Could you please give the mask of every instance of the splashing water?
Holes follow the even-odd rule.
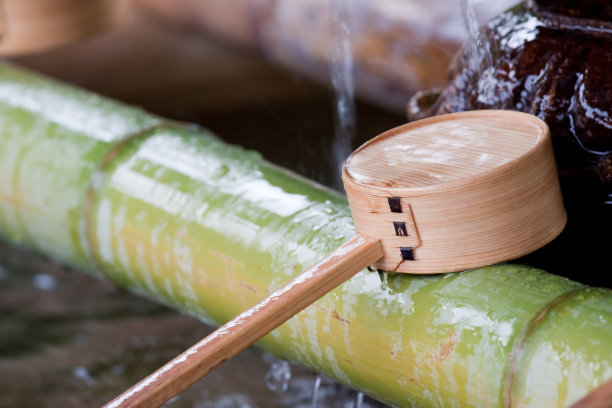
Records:
[[[227,395],[221,396],[214,400],[207,400],[199,402],[194,405],[194,408],[256,408],[249,400],[247,396],[237,393],[232,393]],[[172,400],[168,401],[171,402]]]
[[[354,95],[353,62],[350,26],[351,5],[350,0],[329,0],[333,26],[333,43],[331,73],[332,85],[335,93],[334,104],[334,137],[332,145],[333,166],[336,175],[335,180],[336,187],[342,188],[341,173],[341,165],[352,150],[352,143],[356,129],[356,112]]]
[[[364,394],[361,392],[357,392],[355,396],[354,408],[362,408],[364,399]]]
[[[80,380],[84,383],[88,385],[92,385],[96,382],[95,380],[91,375],[89,371],[86,367],[82,366],[75,366],[72,370],[72,375],[76,378]]]
[[[381,286],[380,284],[381,290],[386,291],[388,288],[388,271],[379,269],[377,271],[379,275],[381,282]]]
[[[265,377],[267,387],[272,391],[284,392],[288,390],[291,377],[291,370],[288,361],[275,361],[271,364],[270,368]]]
[[[470,63],[476,71],[488,68],[493,65],[493,57],[488,45],[484,40],[480,30],[480,25],[477,18],[475,6],[475,0],[462,0],[461,6],[462,6],[463,23],[468,36],[467,46],[469,54],[474,54],[478,52],[484,52],[484,57],[481,62],[479,59],[474,58],[470,58]]]
[[[322,378],[320,375],[317,375],[314,382],[312,397],[312,408],[317,408],[318,402],[318,396]]]
[[[316,375],[314,382],[311,405],[307,407],[297,404],[296,408],[320,408],[325,407],[360,408],[367,408],[386,407],[386,405],[370,399],[367,403],[364,393],[344,388],[333,380],[321,375]]]
[[[465,46],[467,58],[467,63],[470,69],[476,76],[475,80],[477,84],[478,94],[478,99],[484,101],[497,101],[496,108],[503,109],[512,109],[513,106],[511,89],[506,86],[503,81],[498,80],[495,76],[494,54],[498,52],[493,41],[486,41],[481,30],[477,10],[479,4],[484,3],[483,0],[461,0],[463,22],[468,38]],[[509,0],[508,4],[513,4]]]
[[[45,291],[49,291],[55,289],[57,286],[57,282],[55,278],[51,275],[43,273],[37,274],[33,277],[33,282],[35,287],[40,290]]]

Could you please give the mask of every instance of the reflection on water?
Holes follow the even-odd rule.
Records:
[[[291,379],[291,370],[288,362],[280,360],[275,360],[271,362],[270,368],[265,377],[266,384],[270,390],[274,391],[278,391],[285,392],[289,387],[289,383]]]

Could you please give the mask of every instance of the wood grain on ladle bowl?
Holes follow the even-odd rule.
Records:
[[[548,127],[535,116],[511,111],[473,111],[434,117],[395,128],[371,140],[358,149],[346,160],[343,176],[356,228],[362,234],[379,238],[383,241],[385,257],[375,264],[378,268],[405,273],[436,273],[462,270],[517,258],[543,246],[559,234],[565,225],[566,218],[559,187]],[[392,200],[400,204],[395,209],[391,208]]]

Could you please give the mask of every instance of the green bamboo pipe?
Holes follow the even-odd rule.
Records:
[[[5,241],[22,244],[106,278],[118,285],[190,313],[212,324],[223,323],[258,301],[355,234],[345,197],[261,160],[259,154],[225,144],[202,129],[172,123],[135,109],[0,63],[0,233]],[[494,407],[562,407],[573,403],[612,376],[612,291],[589,287],[527,266],[501,264],[455,274],[427,276],[391,275],[383,286],[377,273],[363,271],[261,340],[259,345],[283,358],[293,360],[395,406]]]

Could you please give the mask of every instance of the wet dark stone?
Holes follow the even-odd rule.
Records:
[[[537,11],[562,14],[575,17],[598,19],[612,21],[612,3],[608,0],[533,0],[531,6],[531,7]]]
[[[612,262],[610,253],[612,222],[612,24],[602,20],[612,17],[612,3],[597,1],[555,1],[539,0],[529,3],[532,8],[522,4],[500,15],[489,23],[482,31],[483,46],[478,49],[468,46],[456,58],[450,73],[450,83],[428,113],[432,115],[476,109],[511,109],[532,113],[545,121],[550,128],[569,220],[566,232],[549,247],[526,259],[531,263],[557,273],[573,270],[591,270],[603,280],[578,275],[571,278],[610,287],[609,269]],[[587,19],[597,13],[598,22]]]
[[[509,108],[531,113],[546,121],[550,127],[560,172],[563,177],[575,177],[598,181],[602,189],[611,189],[609,159],[612,152],[612,64],[612,32],[605,35],[598,31],[591,32],[587,29],[573,30],[547,25],[522,5],[501,15],[490,23],[484,34],[487,43],[493,54],[492,65],[487,64],[488,53],[485,48],[472,52],[465,52],[453,69],[450,86],[443,92],[434,110],[435,114],[477,109]]]

